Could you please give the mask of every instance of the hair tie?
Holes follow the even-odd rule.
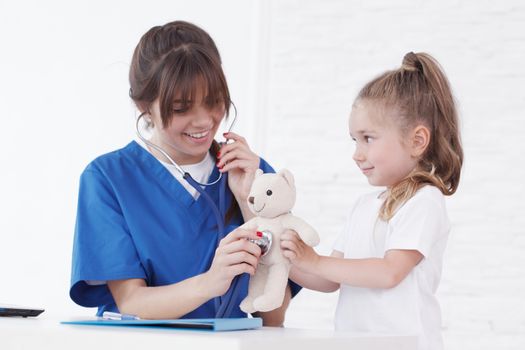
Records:
[[[404,57],[402,62],[401,69],[408,71],[418,71],[422,73],[423,71],[423,66],[417,55],[413,52],[408,52]]]

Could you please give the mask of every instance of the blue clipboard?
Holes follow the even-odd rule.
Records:
[[[262,318],[228,318],[218,319],[214,318],[206,319],[174,319],[152,320],[121,320],[99,319],[84,320],[62,321],[61,324],[72,325],[102,326],[125,327],[145,327],[158,328],[181,329],[208,331],[229,331],[255,329],[262,327]]]

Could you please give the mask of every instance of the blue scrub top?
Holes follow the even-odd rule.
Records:
[[[99,317],[105,311],[119,311],[106,284],[89,285],[84,281],[105,281],[137,278],[144,279],[148,286],[160,286],[176,283],[207,271],[211,265],[217,245],[217,224],[209,203],[201,196],[196,200],[160,162],[140,145],[133,141],[124,148],[101,156],[89,164],[81,175],[73,251],[70,296],[78,305],[97,308]],[[215,316],[214,300],[212,299],[182,318],[209,318]],[[239,290],[233,311],[229,317],[247,317],[238,306],[247,294],[248,277],[239,280]],[[225,227],[226,235],[244,222],[239,211]],[[218,206],[219,200],[219,184],[204,188]],[[259,167],[265,172],[275,172],[262,158]],[[226,190],[225,208],[229,208],[233,197],[230,190]],[[300,290],[299,286],[290,281],[293,296]],[[209,178],[216,179],[219,173],[216,167]]]

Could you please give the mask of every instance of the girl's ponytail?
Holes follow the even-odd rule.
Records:
[[[412,54],[416,56],[421,65],[423,74],[428,84],[430,92],[433,97],[432,108],[433,106],[432,121],[432,133],[433,139],[432,145],[427,153],[432,153],[424,158],[436,163],[439,168],[437,173],[446,185],[446,188],[442,189],[443,195],[450,195],[455,193],[459,184],[461,169],[463,161],[463,153],[459,130],[459,120],[455,101],[448,80],[438,62],[431,56],[425,53]]]

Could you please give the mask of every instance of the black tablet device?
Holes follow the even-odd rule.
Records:
[[[32,308],[21,306],[14,305],[0,304],[0,316],[9,317],[21,316],[22,317],[35,317],[41,314],[45,310],[38,308]]]

